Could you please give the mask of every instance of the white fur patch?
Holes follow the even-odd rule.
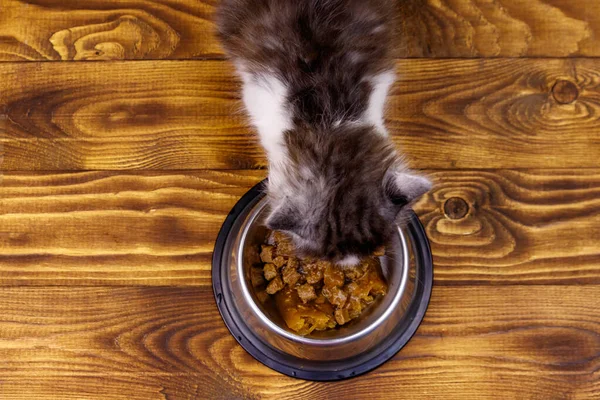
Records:
[[[360,260],[358,256],[353,255],[349,255],[335,263],[343,267],[351,267],[356,265],[359,264]]]
[[[384,113],[385,105],[389,90],[392,85],[395,81],[395,74],[393,71],[389,71],[370,78],[370,81],[373,86],[373,88],[366,113],[363,117],[366,122],[375,125],[381,133],[387,137],[388,133],[384,125]]]
[[[283,82],[273,75],[265,74],[256,75],[245,72],[243,67],[237,67],[244,83],[243,92],[243,100],[252,123],[258,131],[261,143],[267,153],[270,162],[276,165],[284,160],[287,153],[283,140],[283,132],[292,128],[291,114],[287,108],[287,99],[288,91]]]
[[[287,103],[288,90],[283,82],[274,75],[268,73],[256,74],[248,73],[243,63],[237,63],[237,70],[243,81],[243,88],[242,95],[246,110],[249,115],[252,125],[257,129],[261,144],[266,151],[269,162],[269,186],[276,187],[271,193],[277,192],[281,196],[287,196],[289,190],[282,190],[285,186],[285,172],[287,157],[287,150],[284,143],[283,133],[292,128],[292,118]]]

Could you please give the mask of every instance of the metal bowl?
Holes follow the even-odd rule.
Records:
[[[370,306],[358,319],[338,328],[301,337],[289,329],[275,309],[264,305],[257,298],[250,283],[250,267],[257,261],[260,244],[264,242],[267,231],[264,222],[268,211],[263,182],[249,191],[235,206],[225,221],[216,242],[212,265],[213,288],[217,305],[225,323],[232,334],[244,349],[259,361],[273,369],[293,377],[320,381],[344,379],[361,374],[382,364],[399,351],[413,335],[423,318],[430,298],[433,275],[431,255],[428,242],[422,226],[414,212],[407,224],[397,229],[397,234],[387,248],[386,256],[381,257],[382,270],[388,286],[388,293],[376,303]]]

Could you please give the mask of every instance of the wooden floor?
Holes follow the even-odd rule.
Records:
[[[430,308],[414,339],[388,363],[367,375],[337,383],[313,383],[285,377],[255,362],[227,332],[213,300],[210,276],[212,247],[220,225],[239,197],[266,175],[265,160],[240,109],[239,85],[213,36],[211,19],[218,0],[0,0],[0,399],[268,399],[600,399],[600,2],[593,0],[397,0],[404,21],[400,28],[399,80],[392,90],[387,118],[389,129],[413,166],[430,172],[436,186],[415,206],[430,237],[435,263],[435,282]]]

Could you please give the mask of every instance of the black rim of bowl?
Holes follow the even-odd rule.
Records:
[[[416,261],[419,269],[419,278],[416,282],[415,298],[402,321],[383,341],[371,350],[348,359],[333,361],[311,361],[286,354],[265,344],[248,328],[231,303],[231,297],[224,288],[223,281],[227,269],[221,267],[224,248],[231,229],[236,219],[255,199],[263,194],[266,181],[262,181],[247,192],[236,204],[227,217],[217,237],[212,260],[212,285],[218,309],[231,334],[246,351],[257,360],[272,369],[289,376],[306,380],[321,381],[333,381],[354,377],[372,370],[386,362],[402,349],[415,333],[425,314],[430,300],[433,281],[433,265],[429,243],[422,225],[414,212],[408,226],[413,240],[417,245]]]

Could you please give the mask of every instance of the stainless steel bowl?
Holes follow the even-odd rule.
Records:
[[[255,358],[271,368],[291,376],[313,380],[335,380],[355,376],[374,368],[383,363],[401,349],[415,332],[423,317],[429,301],[433,276],[431,257],[428,242],[418,218],[413,214],[408,224],[398,228],[385,256],[381,258],[382,270],[388,286],[388,293],[356,320],[337,329],[301,336],[288,329],[276,310],[262,304],[256,297],[250,282],[250,267],[258,261],[258,252],[267,232],[264,222],[268,209],[261,183],[249,191],[236,205],[226,220],[218,236],[213,257],[212,276],[216,301],[225,323],[238,342]]]

